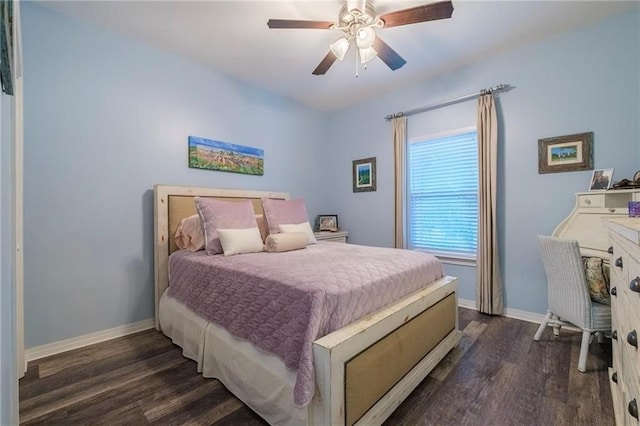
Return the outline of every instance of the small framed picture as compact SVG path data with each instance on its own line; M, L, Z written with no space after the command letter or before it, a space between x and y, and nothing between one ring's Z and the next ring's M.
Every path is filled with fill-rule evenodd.
M363 192L376 191L376 158L374 157L357 160L353 160L353 192Z
M539 174L550 173L589 170L593 170L593 132L582 133L541 139L538 140L538 158Z
M331 231L333 232L338 231L338 215L318 215L316 218L316 229L319 231Z
M601 190L608 190L611 186L614 169L599 169L593 171L590 186L590 191Z

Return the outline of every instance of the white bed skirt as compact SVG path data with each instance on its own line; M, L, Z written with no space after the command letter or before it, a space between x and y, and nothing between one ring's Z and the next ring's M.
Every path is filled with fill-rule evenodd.
M162 332L183 349L183 355L197 362L197 369L204 377L219 379L226 388L269 423L273 425L307 425L308 408L298 408L293 405L293 392L296 376L295 372L287 369L282 360L277 357L258 350L248 342L234 338L226 330L200 317L183 304L169 296L164 292L159 303L159 320Z

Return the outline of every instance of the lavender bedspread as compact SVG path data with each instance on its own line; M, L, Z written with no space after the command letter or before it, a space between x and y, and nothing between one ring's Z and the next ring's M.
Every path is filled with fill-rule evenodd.
M213 256L200 252L177 251L170 256L170 285L168 294L186 305L199 315L225 328L235 337L249 341L257 348L280 357L288 368L298 371L293 395L295 406L304 406L310 402L314 393L314 377L312 347L313 341L410 293L443 276L442 264L432 255L414 251L322 242L302 250L280 253L258 253L229 256L217 255Z

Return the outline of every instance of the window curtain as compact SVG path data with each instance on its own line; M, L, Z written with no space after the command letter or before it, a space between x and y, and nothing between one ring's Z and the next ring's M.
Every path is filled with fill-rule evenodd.
M406 118L404 116L392 118L393 132L394 154L395 178L395 248L404 248L404 203L403 196L404 190L406 135Z
M0 81L2 86L2 90L6 95L14 95L13 80L13 71L14 67L13 58L13 1L2 1L0 5Z
M497 115L494 96L491 92L479 97L478 104L477 134L478 138L479 182L478 241L476 288L476 307L479 312L489 314L504 314L503 297L498 248L496 213L497 173Z

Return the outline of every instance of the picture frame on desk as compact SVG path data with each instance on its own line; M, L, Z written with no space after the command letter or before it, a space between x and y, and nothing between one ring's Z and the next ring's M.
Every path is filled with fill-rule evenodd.
M593 132L587 132L575 134L548 138L538 139L539 174L574 171L587 170L593 170Z
M607 190L611 187L613 176L614 169L612 168L610 169L602 169L594 170L591 178L589 191Z

